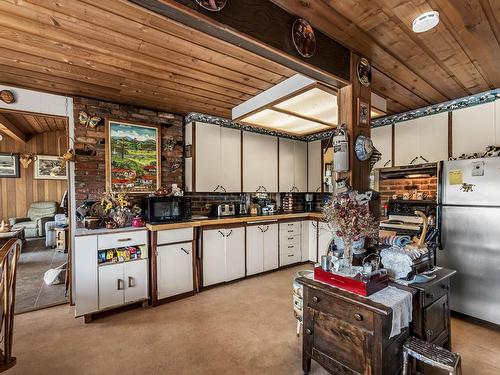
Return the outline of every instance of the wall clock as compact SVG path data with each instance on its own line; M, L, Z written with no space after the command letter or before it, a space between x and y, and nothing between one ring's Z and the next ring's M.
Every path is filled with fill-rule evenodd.
M371 69L371 65L369 61L365 58L361 58L357 66L357 73L358 79L363 86L367 87L370 85L372 77Z
M301 56L308 58L312 57L314 55L316 48L316 38L312 27L309 22L303 19L298 19L294 21L292 28L292 39L295 47Z
M227 2L227 0L196 0L196 1L199 5L205 9L211 11L221 11L225 6Z

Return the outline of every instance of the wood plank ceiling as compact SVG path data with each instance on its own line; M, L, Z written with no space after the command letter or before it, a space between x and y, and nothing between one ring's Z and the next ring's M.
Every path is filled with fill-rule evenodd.
M310 21L316 28L372 61L374 68L372 90L387 98L389 112L396 113L500 87L500 0L458 0L450 1L428 0L314 0L271 0L288 11ZM440 14L440 24L433 30L420 34L413 33L411 27L413 18L428 10L437 10Z
M230 117L231 108L296 73L291 70L261 57L155 14L123 0L0 0L0 83L9 84L70 95L79 95L182 114L194 111L215 115Z
M5 122L15 127L20 132L28 137L36 134L40 134L48 132L58 131L66 129L66 119L61 117L35 114L29 113L0 110L0 132L1 130L1 125Z

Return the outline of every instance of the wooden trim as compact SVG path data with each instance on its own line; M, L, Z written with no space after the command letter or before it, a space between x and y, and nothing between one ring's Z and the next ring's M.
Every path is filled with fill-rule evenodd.
M395 139L395 124L392 124L391 127L392 138L391 139L392 144L391 149L391 167L395 165L395 148L396 144Z
M191 129L192 135L191 151L192 161L192 183L191 181L192 187L192 193L197 192L196 183L196 128L197 122L192 122L192 131Z
M176 301L193 296L197 294L195 290L192 291L188 292L187 292L157 300L153 305L153 307L156 307L167 303Z
M450 159L453 155L453 115L452 111L449 111L448 114L448 156Z
M151 253L149 257L150 259L150 292L152 304L154 306L156 306L158 300L158 296L157 283L158 283L157 276L157 232L150 232L150 236L151 246L150 244Z

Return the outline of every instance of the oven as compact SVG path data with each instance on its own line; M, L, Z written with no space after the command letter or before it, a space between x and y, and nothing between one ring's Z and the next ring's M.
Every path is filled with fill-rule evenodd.
M190 197L180 196L166 196L162 197L158 196L148 197L142 199L142 203L141 205L144 218L149 223L154 224L163 223L171 221L179 221L191 219L191 201Z

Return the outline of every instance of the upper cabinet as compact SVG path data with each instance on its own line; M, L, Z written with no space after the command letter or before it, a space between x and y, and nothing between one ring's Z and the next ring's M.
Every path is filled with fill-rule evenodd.
M299 141L283 138L279 138L279 192L307 192L307 155L308 151L306 142Z
M307 146L308 150L307 161L308 165L307 170L308 176L307 178L308 182L307 184L309 193L321 192L322 180L322 155L322 141L320 140L308 142Z
M395 124L395 137L394 141L395 147L395 166L412 165L435 162L448 159L448 113L441 113L436 115L428 116Z
M243 134L243 192L278 192L278 138L245 131Z
M499 101L497 101L461 109L452 112L452 122L453 126L452 133L452 139L453 157L457 157L463 154L484 153L486 146L495 145L496 141L500 141L500 122L495 123L495 106L498 113L500 109Z
M195 122L193 130L189 125L186 128L186 144L188 144L188 134L193 139L192 148L192 158L186 158L186 185L188 192L190 186L193 186L192 191L201 192L241 192L241 131L216 125ZM194 175L192 169L194 163Z
M381 154L381 158L374 166L374 168L378 168L391 167L393 162L392 157L392 126L381 126L383 127L371 128L371 135L374 146Z

